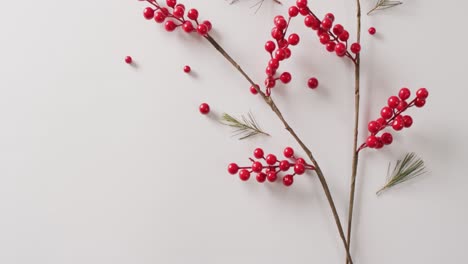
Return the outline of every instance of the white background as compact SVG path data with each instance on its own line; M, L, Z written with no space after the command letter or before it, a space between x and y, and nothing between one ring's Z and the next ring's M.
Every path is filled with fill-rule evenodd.
M255 146L279 154L286 145L299 148L263 101L248 92L249 84L203 39L180 32L166 33L161 25L142 18L143 3L135 1L89 1L1 1L0 10L0 264L34 264L218 263L269 264L292 263L344 263L344 252L322 190L314 174L298 179L290 189L278 184L245 183L225 171L229 162L246 163ZM467 3L459 0L437 1L407 0L402 6L370 16L363 16L363 56L361 141L365 138L366 122L376 117L387 98L404 86L412 88L427 87L431 94L426 108L410 110L415 122L413 127L395 135L395 144L380 151L364 151L361 158L352 253L357 264L423 263L464 263L468 240L467 177L466 163L468 126L466 116L468 58L466 48ZM290 123L313 151L326 174L343 221L346 213L351 161L353 110L353 70L350 62L328 54L318 42L314 32L304 29L301 18L293 22L292 29L301 34L301 45L292 49L294 58L281 66L294 74L292 84L275 88L274 97ZM256 1L246 1L232 6L224 1L197 1L185 1L186 6L199 8L201 19L210 19L214 26L213 35L258 82L262 82L268 57L262 46L270 34L273 16L286 13L286 7L266 2L257 14L249 7ZM416 152L426 161L429 174L377 197L374 192L384 183L388 164L407 152ZM216 119L221 113L242 114L251 110L271 137L239 141L231 136L231 130L217 123ZM335 13L337 22L345 25L355 40L355 2L347 0L317 0L310 4L317 14ZM306 79L317 75L322 85L315 91L306 88ZM197 108L201 102L208 102L213 109L209 117L200 115ZM138 67L130 67L122 61L126 55L132 55ZM379 33L373 37L366 33L369 26L375 26ZM369 10L375 1L363 0L363 11ZM182 66L192 65L193 75L183 74Z

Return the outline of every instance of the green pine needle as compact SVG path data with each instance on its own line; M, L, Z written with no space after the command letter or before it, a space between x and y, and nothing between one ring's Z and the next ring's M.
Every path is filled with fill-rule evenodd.
M250 111L247 116L243 115L239 118L234 117L226 113L222 114L221 122L225 125L235 128L234 132L234 136L240 136L239 141L256 135L262 135L271 136L262 130L257 122Z
M389 164L388 171L387 182L384 187L383 187L375 194L379 195L386 190L400 184L412 179L425 173L426 173L426 168L424 162L421 158L417 157L415 153L407 153L402 160L398 160L390 176L389 172L391 163Z
M399 1L382 0L378 0L374 8L370 10L367 14L369 15L375 11L380 10L381 10L397 6L403 4L403 2Z

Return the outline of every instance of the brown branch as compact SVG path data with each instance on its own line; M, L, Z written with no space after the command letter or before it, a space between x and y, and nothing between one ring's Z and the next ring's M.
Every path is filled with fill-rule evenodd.
M248 76L240 66L210 35L208 35L205 38L244 76L244 77L249 83L255 87L266 103L267 103L283 124L285 128L294 138L301 147L315 167L317 175L319 179L331 209L340 236L346 251L347 260L348 260L350 264L353 264L349 249L337 210L334 202L328 185L323 173L318 164L312 153L309 149L298 136L285 119L273 100L271 96L267 96L264 92L260 90L259 86Z
M359 120L360 110L360 54L357 53L355 63L355 100L355 117L353 145L352 173L351 178L350 193L348 213L347 238L346 242L348 252L350 249L351 237L352 223L354 208L355 193L357 173L359 156L358 145ZM360 0L356 0L357 14L357 43L360 43L361 33L361 9ZM346 264L352 263L347 256L346 260Z

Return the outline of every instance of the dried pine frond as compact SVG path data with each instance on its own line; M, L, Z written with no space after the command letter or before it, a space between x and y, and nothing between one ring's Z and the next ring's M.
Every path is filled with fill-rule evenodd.
M242 140L253 136L263 134L261 135L271 136L262 130L257 122L250 111L247 116L242 115L240 118L236 118L226 113L224 113L221 119L221 122L226 125L235 128L234 132L234 136L240 136L239 140Z
M384 187L380 189L377 193L378 196L384 191L397 185L405 182L416 177L426 173L426 169L424 163L424 162L421 158L417 157L415 153L408 153L402 160L398 160L391 174L389 172L391 164L389 164L388 171L387 182Z
M375 11L380 10L386 9L388 8L395 7L395 6L403 4L403 2L399 1L382 0L378 0L374 8L372 9L367 13L368 15Z
M255 14L262 6L265 1L266 0L260 0L257 2L252 7L252 8L257 7L256 12L255 10ZM270 0L278 4L282 5L282 2L279 0ZM233 4L239 1L240 0L231 0L230 3L231 4Z

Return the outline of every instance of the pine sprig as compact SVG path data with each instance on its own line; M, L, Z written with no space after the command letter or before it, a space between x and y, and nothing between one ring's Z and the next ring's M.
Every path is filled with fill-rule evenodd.
M263 134L261 135L271 136L262 130L254 117L250 111L247 116L243 115L239 118L234 117L226 113L223 114L221 118L221 122L225 125L235 128L233 132L235 136L240 136L239 141L253 136Z
M376 194L379 195L386 190L400 184L412 179L423 174L427 172L425 167L424 162L421 158L417 157L415 153L407 153L402 160L398 160L391 174L389 173L391 164L389 164L387 174L388 174L387 178L387 182L384 187L379 190Z
M257 12L262 6L265 1L266 0L260 0L250 8L258 7L257 8L255 12L256 14ZM271 0L274 2L278 4L282 5L282 2L279 0ZM233 4L239 1L240 0L231 0L230 3L231 4Z
M399 1L382 0L378 0L374 8L370 10L367 14L369 15L375 11L380 10L381 10L397 6L403 4L403 2Z

